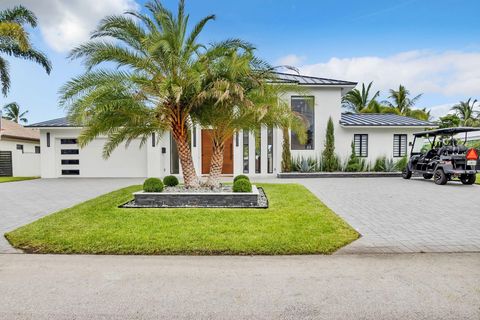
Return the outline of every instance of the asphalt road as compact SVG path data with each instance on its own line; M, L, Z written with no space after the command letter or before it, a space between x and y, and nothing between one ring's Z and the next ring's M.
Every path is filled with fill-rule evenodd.
M480 319L480 254L464 253L458 254L343 255L323 256L243 257L214 257L70 256L0 254L0 319L194 319L437 319Z

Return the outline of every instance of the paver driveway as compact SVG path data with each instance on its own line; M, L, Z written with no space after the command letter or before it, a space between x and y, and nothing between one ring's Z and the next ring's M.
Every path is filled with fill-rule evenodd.
M15 252L3 236L4 233L61 209L67 208L84 201L114 190L130 185L142 183L143 179L40 179L36 180L6 183L0 183L0 253Z
M458 183L450 183L444 186L437 186L431 181L416 178L409 181L398 178L338 178L336 179L305 179L301 181L328 206L347 221L354 228L361 233L363 237L340 250L339 253L359 253L366 252L370 253L389 252L480 252L480 186L465 186Z

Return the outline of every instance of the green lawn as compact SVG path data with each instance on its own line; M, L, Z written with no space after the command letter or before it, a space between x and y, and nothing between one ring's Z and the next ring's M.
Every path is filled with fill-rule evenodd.
M477 175L476 184L479 184L480 186L480 173L478 174Z
M307 254L330 253L358 238L359 234L328 208L303 186L292 184L264 184L264 189L269 199L270 208L266 209L124 209L116 207L132 198L131 193L139 190L141 186L133 186L107 194L51 215L6 234L7 239L16 247L28 252L43 253L116 254L178 254L201 255L224 254L246 255L255 254L277 255L282 254Z
M34 179L38 179L40 177L0 177L0 183L12 182L19 181L30 180Z

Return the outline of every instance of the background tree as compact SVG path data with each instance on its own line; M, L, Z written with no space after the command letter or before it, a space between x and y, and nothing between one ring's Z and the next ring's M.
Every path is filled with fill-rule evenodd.
M461 119L455 114L447 114L446 116L440 117L438 122L439 128L459 127L461 122Z
M13 121L17 123L24 122L22 123L27 123L28 121L26 117L26 115L28 112L28 110L21 112L20 107L16 102L13 102L8 104L3 107L4 114L1 116L4 118Z
M338 159L335 153L334 125L331 117L330 117L327 124L326 137L324 150L322 153L322 162L323 170L327 172L332 172L338 170Z
M476 111L476 105L477 101L476 99L472 101L472 98L470 98L466 101L461 101L450 109L455 112L456 116L460 119L460 125L465 126L480 126L480 111Z
M344 106L349 110L355 112L361 112L365 109L370 109L376 101L380 94L380 91L376 91L370 99L370 92L373 82L373 81L368 84L367 88L363 82L362 85L362 89L360 90L356 88L350 91L342 98L342 102Z
M400 84L398 90L390 89L390 95L387 97L392 101L384 101L383 103L388 107L395 109L399 115L407 116L426 121L430 119L430 111L427 111L426 108L420 109L413 109L418 101L422 96L421 94L411 97L410 91L406 89L406 87Z
M43 53L37 50L31 45L28 33L25 29L25 24L35 28L37 25L37 20L35 15L23 6L16 6L12 8L0 11L0 83L3 95L6 96L10 87L10 81L9 64L4 55L32 61L40 64L50 75L51 67L51 63Z
M176 143L186 187L198 186L199 182L193 163L189 137L192 123L191 114L193 110L202 104L206 96L205 69L205 46L197 41L206 23L214 19L213 15L205 17L192 27L188 25L189 15L185 14L184 1L179 2L176 16L156 0L145 3L146 13L128 12L124 15L111 16L103 19L89 41L73 50L69 57L73 59L82 58L87 68L86 73L69 81L61 90L61 105L65 107L71 120L83 124L84 128L79 137L79 144L84 146L100 135L106 135L108 139L104 147L104 157L108 157L119 144L140 138L144 144L153 133L160 134L169 131ZM106 68L104 64L115 65L116 69Z

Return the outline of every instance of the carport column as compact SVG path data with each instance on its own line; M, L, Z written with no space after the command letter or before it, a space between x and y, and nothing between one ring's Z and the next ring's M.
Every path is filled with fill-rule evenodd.
M41 178L58 178L57 169L60 164L57 161L56 153L61 151L56 150L55 139L55 131L48 128L40 129L40 147L41 151L40 156L41 170ZM49 145L48 147L47 138L49 141Z
M161 155L161 142L157 134L152 134L152 135L147 143L147 177L156 177L158 178L164 175L162 171L163 163Z

